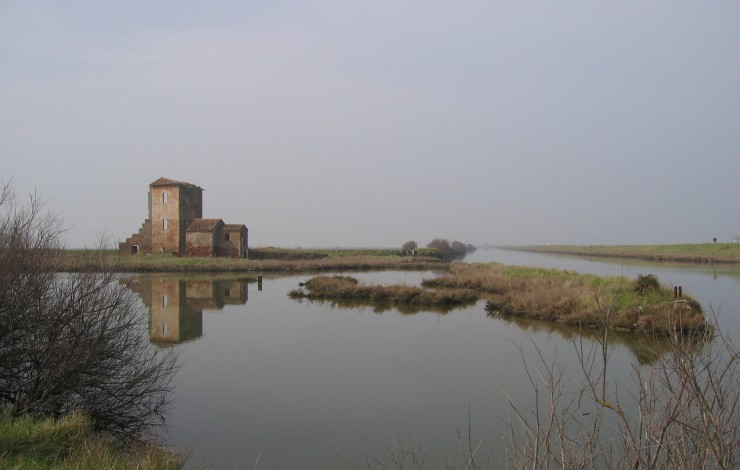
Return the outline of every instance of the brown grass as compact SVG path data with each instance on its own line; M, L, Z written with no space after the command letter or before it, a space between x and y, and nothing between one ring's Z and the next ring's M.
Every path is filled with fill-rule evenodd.
M663 334L678 330L685 331L706 329L707 325L699 303L688 297L675 302L671 290L662 287L640 290L635 287L635 282L622 277L601 277L560 270L506 266L492 263L471 265L459 264L451 266L449 274L437 278L425 280L423 286L433 288L462 288L474 291L487 301L487 311L492 314L511 315L588 328L599 328L607 321L608 327L629 331L640 331ZM608 309L609 316L605 317L604 312Z
M506 266L493 264L452 264L447 274L421 282L423 287L365 285L348 276L317 276L306 282L304 286L289 293L290 298L338 302L358 302L373 303L382 309L388 306L456 306L470 304L481 299L487 300L486 310L492 315L514 316L591 329L604 327L626 331L638 331L661 334L677 331L704 330L707 326L700 305L689 297L674 301L671 290L658 286L640 289L638 283L622 277L601 277L560 270Z

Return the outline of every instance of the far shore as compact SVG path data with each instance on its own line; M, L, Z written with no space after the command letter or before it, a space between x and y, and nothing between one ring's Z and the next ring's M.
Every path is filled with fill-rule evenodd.
M421 249L412 254L396 249L309 249L259 248L250 250L250 259L193 257L159 254L130 256L120 255L114 250L63 250L57 260L57 269L62 272L74 272L94 270L103 271L144 273L148 272L175 273L198 272L265 272L309 272L361 270L447 270L450 262L440 259L433 250ZM618 259L634 259L647 261L704 264L740 264L740 243L712 243L706 244L656 245L556 245L500 246L501 249L531 252Z
M289 273L298 273L332 271L397 270L434 270L445 269L448 263L432 256L404 256L388 250L364 250L360 253L356 250L317 250L279 249L279 255L272 253L265 257L265 251L254 250L257 259L244 259L178 256L169 254L160 254L129 256L121 256L114 250L63 250L55 263L59 272L101 271L108 272L153 273L193 273L197 272L262 273L284 272Z
M501 246L502 249L533 252L595 257L635 259L658 262L670 262L708 264L740 264L740 242L725 243L654 245L544 245L522 246Z

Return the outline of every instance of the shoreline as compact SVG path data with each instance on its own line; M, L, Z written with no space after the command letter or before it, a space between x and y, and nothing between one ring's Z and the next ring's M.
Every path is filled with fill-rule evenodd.
M587 257L622 259L631 259L654 262L701 264L718 264L731 265L740 264L740 243L725 243L723 244L670 245L585 245L581 246L561 245L503 246L497 247L505 250Z

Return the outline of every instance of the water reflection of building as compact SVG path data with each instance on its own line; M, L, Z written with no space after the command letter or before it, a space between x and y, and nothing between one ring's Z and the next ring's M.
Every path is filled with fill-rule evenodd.
M246 304L248 297L248 285L245 280L191 279L185 280L174 277L143 276L137 279L121 281L138 294L150 312L149 328L151 342L160 345L177 344L199 338L202 334L202 310L219 311L226 305Z

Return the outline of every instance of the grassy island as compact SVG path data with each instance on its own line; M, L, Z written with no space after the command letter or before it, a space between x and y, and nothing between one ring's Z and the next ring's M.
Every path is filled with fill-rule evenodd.
M485 299L487 312L492 315L513 316L536 319L585 328L603 328L664 334L676 331L701 331L708 328L700 304L689 296L675 299L672 291L662 286L653 275L640 276L635 281L621 277L602 277L561 270L518 267L492 264L452 264L442 276L423 280L422 287L363 285L353 278L345 276L316 276L288 294L291 298L330 301L356 300L399 306L416 305L456 307Z

